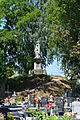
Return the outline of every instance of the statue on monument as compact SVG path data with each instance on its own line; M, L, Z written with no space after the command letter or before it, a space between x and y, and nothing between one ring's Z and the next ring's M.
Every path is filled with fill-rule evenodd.
M34 52L35 52L35 58L40 58L40 42L41 41L37 40Z
M29 70L29 75L31 75L31 73L36 74L46 74L46 70L43 71L42 68L42 60L40 54L40 42L41 41L37 40L35 46L34 53L35 51L34 64L34 70Z

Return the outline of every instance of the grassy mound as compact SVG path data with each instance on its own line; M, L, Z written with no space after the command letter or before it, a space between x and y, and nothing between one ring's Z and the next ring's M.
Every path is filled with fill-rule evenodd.
M28 75L20 75L18 76L12 76L12 77L8 79L7 84L9 84L10 88L11 91L15 91L17 92L19 96L25 96L25 97L30 93L37 95L43 96L44 95L50 95L48 94L53 93L54 96L61 96L65 89L65 91L71 91L70 83L67 79L66 81L66 78L58 76L54 76L40 75L26 76Z

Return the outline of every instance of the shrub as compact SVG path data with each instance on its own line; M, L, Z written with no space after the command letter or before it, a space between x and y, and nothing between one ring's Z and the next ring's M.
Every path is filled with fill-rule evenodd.
M59 120L57 116L55 115L51 115L53 116L48 116L42 120Z
M69 117L71 116L61 116L63 117L59 116L58 117L55 115L51 115L53 116L48 116L42 120L72 120L74 119Z
M34 110L29 109L30 112L32 112L31 117L37 117L37 120L43 120L44 116L45 118L45 113L39 110L38 109Z
M7 113L7 120L14 120L14 117L11 115L9 114L11 113Z
M37 120L75 120L69 116L64 116L66 115L62 116L55 116L57 115L47 116L45 118L45 113L37 109L36 110L28 109L32 114L31 113L31 117L37 117Z

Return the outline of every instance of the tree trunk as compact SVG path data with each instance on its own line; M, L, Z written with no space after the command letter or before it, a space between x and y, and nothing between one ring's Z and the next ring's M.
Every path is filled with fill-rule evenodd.
M72 80L72 96L75 97L76 97L76 81L78 80Z
M0 87L0 98L3 99L4 99L5 95L5 84L1 84Z

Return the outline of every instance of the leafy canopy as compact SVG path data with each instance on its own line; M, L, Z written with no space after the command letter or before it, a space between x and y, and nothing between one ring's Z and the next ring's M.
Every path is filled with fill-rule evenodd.
M80 4L79 0L66 0L68 1L62 0L51 0L53 1L48 0L47 5L48 3L48 8L46 8L47 14L48 14L47 21L50 26L49 28L50 28L52 34L48 43L49 48L49 52L52 57L50 58L53 58L53 54L54 55L56 54L59 61L61 58L62 66L63 71L64 69L65 74L70 76L71 78L76 79L75 76L78 78L80 75L80 26L80 17L79 19L80 13Z

